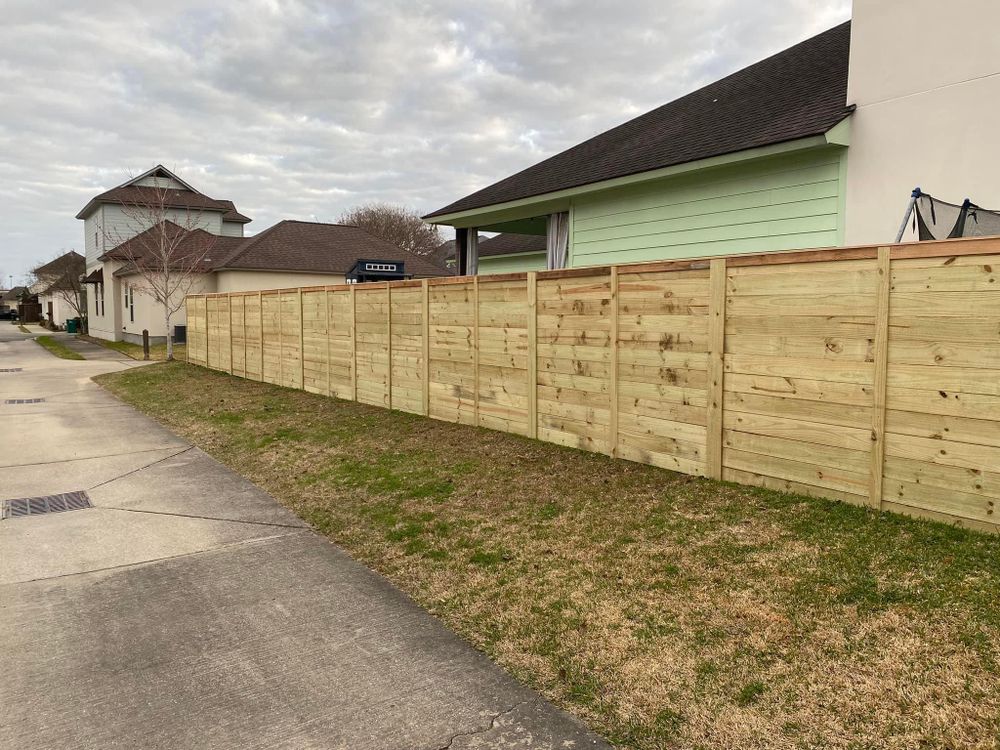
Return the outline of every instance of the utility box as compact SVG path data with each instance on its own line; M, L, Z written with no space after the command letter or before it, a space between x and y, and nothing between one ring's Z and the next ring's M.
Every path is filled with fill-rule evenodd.
M179 344L186 343L186 325L175 325L174 327L173 342Z

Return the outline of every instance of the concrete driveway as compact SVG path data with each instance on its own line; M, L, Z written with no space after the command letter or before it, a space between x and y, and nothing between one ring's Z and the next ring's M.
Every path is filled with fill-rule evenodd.
M54 358L21 334L12 337L0 324L0 370L0 398L0 501L85 491L94 507L0 520L0 628L6 642L0 656L0 748L56 748L400 748L607 748L579 723L509 677L385 581L318 536L259 489L97 387L89 379L96 374L141 365L130 360L66 361Z

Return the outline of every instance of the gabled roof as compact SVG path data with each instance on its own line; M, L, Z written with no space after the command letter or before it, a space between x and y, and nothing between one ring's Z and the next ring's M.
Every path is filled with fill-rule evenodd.
M208 272L212 270L246 241L244 238L220 236L198 229L189 230L169 221L164 221L125 241L100 256L99 261L114 260L129 262L131 266L115 271L117 275L130 272L132 263L141 265L158 243L156 236L162 228L171 242L176 240L177 244L172 253L179 267L189 268L194 267L197 272Z
M395 260L404 261L406 273L421 276L444 276L449 272L427 258L415 255L373 235L356 226L288 220L284 220L248 240L218 266L216 270L236 269L245 270L276 270L343 274L350 270L359 258Z
M601 134L429 214L429 218L512 201L713 157L823 134L850 114L853 109L847 105L847 85L851 22L847 22Z
M179 266L189 267L193 262L199 272L235 270L282 271L313 273L344 274L351 269L359 258L404 261L406 273L419 276L441 276L450 273L426 258L409 253L354 226L284 220L251 238L217 236L200 229L187 230L168 220L161 223L171 239L180 237L175 251ZM122 243L100 256L100 260L133 261L139 263L156 241L157 225ZM129 265L115 272L118 276L131 273L134 269Z
M43 276L51 274L63 274L68 267L79 265L84 266L86 262L84 256L74 251L68 251L49 262L34 269L35 276Z
M82 210L76 215L76 219L83 219L92 212L98 204L123 204L127 206L160 205L161 195L166 207L202 211L223 211L223 220L241 223L250 223L251 219L238 212L233 202L229 200L217 200L209 197L198 191L161 165L150 170L92 198ZM136 184L147 177L161 177L174 180L186 189L166 189Z
M15 286L0 296L0 300L7 302L14 302L19 300L24 295L29 293L28 287L22 286Z

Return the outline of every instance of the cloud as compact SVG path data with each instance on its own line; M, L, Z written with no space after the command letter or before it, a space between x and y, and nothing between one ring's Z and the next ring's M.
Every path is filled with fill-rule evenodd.
M65 249L83 247L82 223L72 218L91 196L161 161L212 197L231 199L255 221L248 229L259 231L281 218L332 220L359 201L386 200L429 211L848 18L850 0L787 0L750 4L735 0L595 2L585 0L381 1L231 0L209 4L184 0L171 3L111 0L94 7L64 0L42 3L17 0L6 3L0 34L0 273L17 274Z

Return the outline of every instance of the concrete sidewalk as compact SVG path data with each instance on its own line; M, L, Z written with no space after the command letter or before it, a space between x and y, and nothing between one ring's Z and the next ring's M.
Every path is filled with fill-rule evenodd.
M312 532L265 493L94 385L91 376L142 364L126 360L72 361L56 359L32 342L0 333L0 368L21 371L0 373L0 500L86 490L94 508L0 521L0 628L7 642L0 658L0 748L400 748L608 748L577 721L517 683L385 581ZM36 399L41 403L6 404L7 399Z

